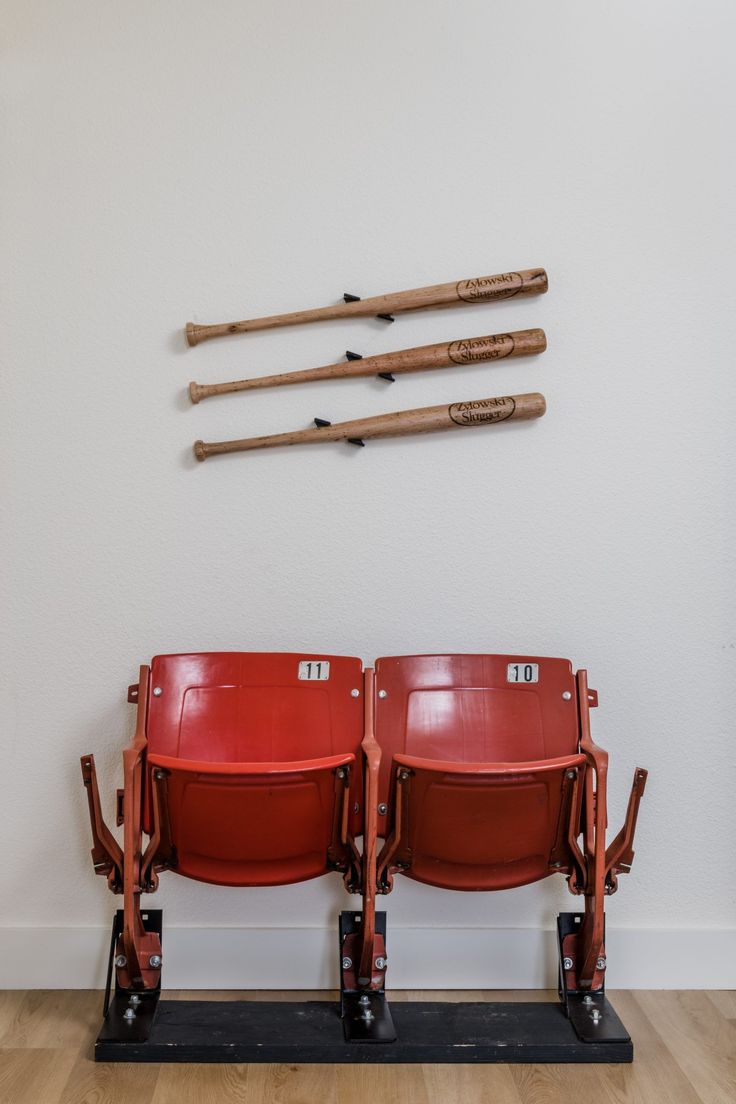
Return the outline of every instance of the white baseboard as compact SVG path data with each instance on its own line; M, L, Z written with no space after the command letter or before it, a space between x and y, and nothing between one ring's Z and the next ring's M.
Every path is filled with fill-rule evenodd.
M167 926L164 932L164 984L167 989L323 989L337 986L338 968L335 930L317 927L190 928ZM554 932L534 929L439 927L394 927L388 930L389 989L522 989L556 987L556 949ZM610 988L736 988L736 929L609 929L607 941L608 969L607 983ZM109 932L99 927L0 928L0 988L101 988L104 982Z

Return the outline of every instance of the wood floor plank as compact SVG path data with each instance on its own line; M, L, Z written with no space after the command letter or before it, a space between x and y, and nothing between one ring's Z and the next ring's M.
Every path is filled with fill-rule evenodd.
M251 1095L245 1098L248 1104L330 1104L347 1104L342 1095L338 1095L337 1084L337 1073L341 1067L331 1065L261 1064L248 1067L248 1088Z
M736 1021L736 990L715 990L707 993L709 999L721 1013L726 1018Z
M432 1064L421 1066L428 1104L499 1104L522 1104L509 1066L492 1064L482 1065L450 1065Z
M25 998L26 994L26 990L6 990L0 992L0 1046L3 1046L3 1041L8 1033L13 1022L16 1018L20 1007Z
M21 1047L17 1048L3 1048L0 1052L0 1104L58 1104L62 1090L77 1057L75 1049Z
M242 1065L176 1065L163 1065L159 1072L151 1104L231 1104L254 1103L259 1099L268 1100L268 1095L260 1098L255 1094L254 1078L251 1072L253 1067Z
M344 1065L335 1067L338 1104L430 1104L422 1066L410 1064L380 1065ZM445 1104L454 1104L454 1099L450 1098Z
M142 1063L95 1063L91 1057L91 1043L89 1048L85 1046L73 1066L59 1096L54 1100L54 1104L152 1104L160 1067L154 1064Z
M599 1067L595 1065L569 1065L565 1064L525 1065L508 1066L517 1093L519 1104L592 1104L606 1099L604 1086ZM666 1104L674 1104L670 1100Z
M101 995L95 991L75 990L27 990L24 994L0 1039L0 1046L12 1048L79 1048L92 1033L96 1034L102 1018L102 1004Z
M634 1043L634 1063L628 1066L600 1066L600 1072L608 1094L606 1099L615 1104L702 1104L699 1096L689 1080L675 1062L669 1049L658 1033L632 992L614 991L608 993L609 999L631 1035Z
M633 995L658 1035L670 1052L674 1061L694 1087L703 1104L733 1104L736 1099L736 1024L724 1016L704 991L639 991Z

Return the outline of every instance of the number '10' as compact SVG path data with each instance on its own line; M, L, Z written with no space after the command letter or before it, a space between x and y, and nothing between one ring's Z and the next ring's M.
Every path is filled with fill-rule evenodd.
M527 664L522 667L519 665L513 665L513 669L515 673L515 681L522 681L529 682L533 681L533 668L531 664ZM522 676L519 675L520 670L523 672Z

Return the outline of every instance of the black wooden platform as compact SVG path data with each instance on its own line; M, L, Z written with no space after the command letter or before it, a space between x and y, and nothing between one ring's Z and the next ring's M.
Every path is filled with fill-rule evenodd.
M387 1063L529 1063L631 1063L634 1051L629 1035L605 997L596 999L597 1013L592 1018L584 1007L577 1009L575 1019L585 1016L589 1041L582 1041L559 1003L395 1002L390 1005L398 1040L391 1043L345 1041L338 1002L176 1001L143 996L133 1021L122 1019L127 1003L121 995L115 995L95 1046L96 1061L176 1062Z

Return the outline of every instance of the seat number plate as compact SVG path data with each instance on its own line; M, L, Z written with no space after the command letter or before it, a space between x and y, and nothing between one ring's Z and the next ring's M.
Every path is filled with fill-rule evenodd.
M539 681L539 665L535 663L513 663L508 665L507 670L507 682L512 683L535 683Z
M310 661L300 661L298 669L298 679L309 681L321 681L329 679L330 663L326 660Z

